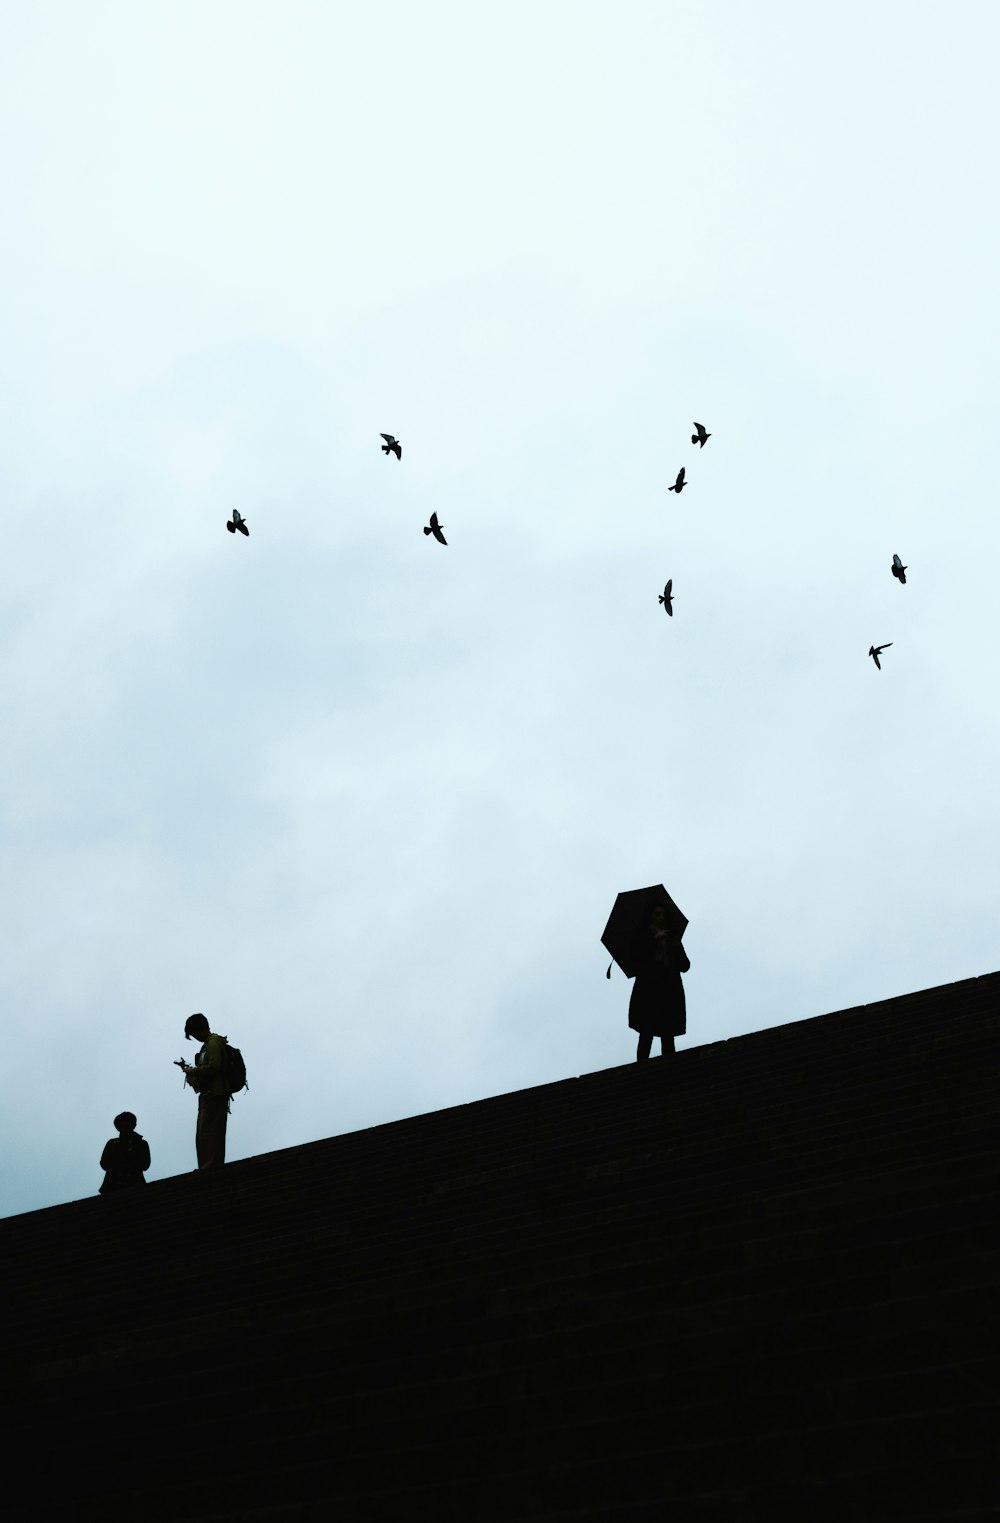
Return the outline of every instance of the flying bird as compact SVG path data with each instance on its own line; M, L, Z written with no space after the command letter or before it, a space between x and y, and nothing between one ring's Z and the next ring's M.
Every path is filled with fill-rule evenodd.
M230 533L234 533L237 529L245 536L249 537L249 531L244 520L238 510L234 509L232 519L226 522L227 529Z
M429 526L425 526L423 530L425 535L433 534L437 541L446 546L447 542L441 530L442 526L439 524L436 512L432 512Z
M395 452L397 459L401 461L401 446L398 440L390 434L382 432L381 436L386 442L381 448L383 453L388 456L390 452Z
M878 647L870 646L869 654L874 659L876 667L880 670L879 653L890 646L894 642L889 642Z
M683 466L678 473L674 484L667 490L675 491L679 494L683 489L686 484L685 477L685 469Z
M672 579L669 579L665 586L663 595L659 596L658 602L664 606L666 612L669 616L673 617L672 602Z
M692 444L697 443L703 448L705 443L712 435L705 430L704 425L695 421L694 423L697 433L691 437Z
M907 568L900 561L898 555L894 554L891 570L894 577L897 577L901 584L905 584L906 580L905 572Z

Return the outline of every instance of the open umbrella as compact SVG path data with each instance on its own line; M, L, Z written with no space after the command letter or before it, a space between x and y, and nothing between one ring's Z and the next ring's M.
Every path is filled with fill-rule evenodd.
M643 931L648 924L651 908L661 902L666 908L667 926L681 938L689 921L678 908L662 884L647 887L619 893L601 939L602 943L627 977L633 977L636 971L637 957ZM610 977L610 965L606 976Z

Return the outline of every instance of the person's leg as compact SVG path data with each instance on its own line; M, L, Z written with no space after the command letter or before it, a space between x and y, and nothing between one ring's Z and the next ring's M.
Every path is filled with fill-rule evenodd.
M637 1052L637 1061L649 1058L651 1050L653 1037L651 1033L641 1033L639 1037Z
M198 1103L196 1133L196 1149L198 1168L200 1169L205 1166L205 1160L208 1154L208 1132L209 1128L205 1096L198 1096Z
M207 1166L224 1166L228 1110L228 1102L226 1098L218 1098L215 1102L215 1111L213 1117L212 1148L210 1160Z
M661 1050L664 1057L675 1053L674 1036L671 1034L666 1034L661 1037Z
M199 1170L224 1165L226 1128L228 1112L227 1100L223 1097L201 1095L199 1099L198 1122L196 1139Z

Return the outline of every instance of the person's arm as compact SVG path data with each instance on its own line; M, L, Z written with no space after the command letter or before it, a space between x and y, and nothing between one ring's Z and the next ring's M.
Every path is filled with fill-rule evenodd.
M201 1064L185 1066L185 1074L188 1082L198 1093L204 1093L223 1074L225 1058L225 1044L223 1038L211 1033L204 1045L204 1059Z
M143 1173L150 1168L151 1159L149 1145L143 1137L141 1140L140 1161L140 1168Z
M100 1161L100 1166L102 1170L106 1172L114 1166L114 1160L117 1149L117 1139L110 1139L105 1145Z
M680 938L676 933L671 931L666 934L666 943L669 957L678 970L683 973L689 970L690 962Z

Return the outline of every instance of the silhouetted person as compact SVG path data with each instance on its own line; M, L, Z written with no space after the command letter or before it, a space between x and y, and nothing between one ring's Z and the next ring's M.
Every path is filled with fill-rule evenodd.
M662 1055L674 1052L674 1036L686 1033L686 1008L681 973L689 970L690 962L679 937L666 924L666 906L660 903L653 906L642 938L640 955L629 1007L629 1026L639 1033L637 1060L649 1058L653 1036L660 1036Z
M104 1194L122 1189L145 1185L144 1171L150 1167L150 1152L148 1144L142 1136L136 1132L137 1118L131 1112L123 1112L114 1118L114 1125L119 1135L106 1143L100 1159L100 1166L105 1172L105 1178L98 1193Z
M185 1038L201 1040L202 1045L195 1057L194 1066L178 1059L187 1083L198 1093L198 1108L196 1132L196 1149L199 1169L218 1167L224 1164L226 1130L230 1096L226 1081L225 1037L212 1032L203 1013L190 1015L185 1024Z

